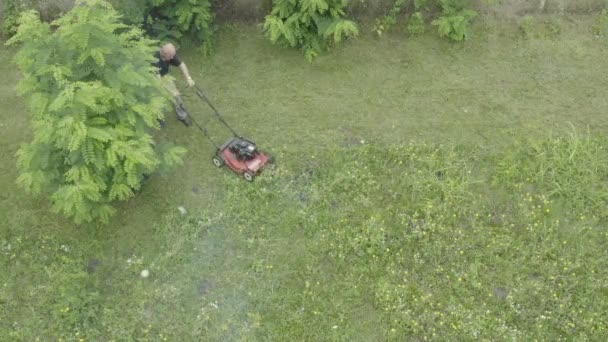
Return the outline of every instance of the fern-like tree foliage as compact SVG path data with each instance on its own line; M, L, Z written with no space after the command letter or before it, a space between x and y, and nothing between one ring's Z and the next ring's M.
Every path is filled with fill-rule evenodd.
M442 9L442 15L438 18L432 21L432 25L437 26L439 35L454 41L462 41L468 39L472 20L477 16L477 12L466 8L465 6L468 1L464 0L438 0L439 4Z
M143 177L159 168L180 163L185 150L180 147L156 146L151 131L159 128L158 123L168 102L151 65L157 42L145 39L140 30L119 23L119 14L104 0L79 0L74 8L61 18L49 24L41 22L36 11L22 13L17 32L7 43L22 45L14 59L24 76L17 89L27 98L32 119L33 140L20 148L17 154L17 165L21 173L16 182L27 191L34 194L49 193L55 212L61 212L79 223L97 220L107 222L115 210L112 204L117 200L128 200L140 188Z
M272 43L279 43L291 47L297 47L302 49L307 59L311 61L331 45L339 43L345 38L358 35L358 28L355 22L344 19L344 9L348 4L350 0L273 0L273 7L271 12L265 19L263 27L264 31Z

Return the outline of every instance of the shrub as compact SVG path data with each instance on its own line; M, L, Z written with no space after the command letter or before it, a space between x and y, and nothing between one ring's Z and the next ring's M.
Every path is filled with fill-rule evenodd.
M472 19L478 14L474 11L465 8L461 0L440 0L439 3L442 9L442 13L440 17L432 21L432 25L437 26L440 36L449 38L454 41L460 41L468 39Z
M414 12L410 17L407 26L407 32L413 35L425 33L425 24L424 15L420 12Z
M266 16L263 28L272 43L279 43L283 45L302 49L307 59L311 61L317 56L328 48L332 43L337 44L345 38L358 35L358 29L356 24L349 20L343 19L345 8L348 2L347 0L304 0L300 1L286 0L274 0L271 14Z
M147 31L156 38L160 40L179 40L183 38L189 38L200 44L203 54L207 55L212 51L213 45L213 35L215 31L214 20L214 14L212 10L212 0L152 0L150 5L147 10L147 15L144 22L144 26Z

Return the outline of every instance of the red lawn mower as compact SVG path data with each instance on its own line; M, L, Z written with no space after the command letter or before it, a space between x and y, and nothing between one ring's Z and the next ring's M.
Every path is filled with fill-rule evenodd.
M226 165L235 172L242 175L244 179L251 182L269 164L273 162L273 158L268 154L259 150L254 142L239 135L232 129L205 95L201 89L196 86L196 95L209 105L221 123L223 123L231 132L234 135L221 145L218 145L211 137L205 127L200 125L190 116L192 121L212 143L217 148L212 160L213 164L218 167ZM183 111L184 108L180 106Z

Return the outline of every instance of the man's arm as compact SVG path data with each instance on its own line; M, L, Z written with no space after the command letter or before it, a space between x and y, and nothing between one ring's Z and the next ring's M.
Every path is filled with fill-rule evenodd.
M183 74L186 78L189 86L194 86L195 84L192 78L189 73L189 71L185 63L183 61L179 66L179 67Z

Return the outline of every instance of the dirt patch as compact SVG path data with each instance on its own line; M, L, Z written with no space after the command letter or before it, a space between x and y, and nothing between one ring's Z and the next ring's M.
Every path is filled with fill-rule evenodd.
M211 281L207 280L203 280L201 281L200 281L197 287L197 291L200 296L203 296L210 292L215 286L215 284Z
M343 147L349 147L353 146L360 145L363 140L363 138L356 132L354 128L345 126L341 126L337 128L343 135L344 136L342 144Z
M90 274L95 273L95 272L97 269L102 263L102 261L98 259L92 259L88 261L86 267L86 272Z
M493 292L495 297L502 300L506 299L508 295L508 290L502 287L496 287L498 288L494 288Z

